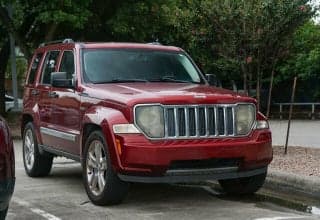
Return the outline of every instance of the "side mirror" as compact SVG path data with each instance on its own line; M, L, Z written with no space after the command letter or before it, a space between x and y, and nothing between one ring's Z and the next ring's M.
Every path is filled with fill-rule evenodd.
M207 74L205 75L207 80L209 84L210 85L215 86L219 86L219 81L216 76L215 74Z
M51 75L51 84L53 87L62 88L69 88L74 89L74 83L73 79L68 79L67 77L67 73L65 72L52 72Z

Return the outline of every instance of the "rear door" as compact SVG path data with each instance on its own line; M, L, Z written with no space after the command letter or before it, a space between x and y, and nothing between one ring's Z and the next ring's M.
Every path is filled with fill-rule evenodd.
M29 114L33 114L33 110L36 104L38 93L35 87L36 80L36 76L38 76L40 69L41 64L42 62L43 54L44 53L40 52L35 54L32 60L32 62L29 68L29 73L26 80L24 88L24 92L23 101L24 102L23 107L23 111L29 113Z
M42 144L49 146L52 146L53 141L52 135L48 132L51 128L50 123L52 111L51 106L51 72L57 71L57 67L58 59L60 52L59 50L53 50L46 53L44 62L42 70L40 77L39 82L34 89L37 94L37 99L39 115L40 123L40 131L42 139Z

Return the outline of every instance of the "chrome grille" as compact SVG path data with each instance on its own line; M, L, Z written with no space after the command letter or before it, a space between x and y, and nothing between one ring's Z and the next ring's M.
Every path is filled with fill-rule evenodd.
M218 137L235 136L236 125L235 124L235 111L236 105L189 105L187 106L175 105L173 106L164 106L165 132L165 138L191 138L198 137L203 138Z

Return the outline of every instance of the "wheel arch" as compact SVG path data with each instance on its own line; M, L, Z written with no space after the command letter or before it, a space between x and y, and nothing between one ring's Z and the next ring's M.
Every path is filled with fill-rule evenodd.
M27 123L31 122L35 121L34 120L31 114L23 114L21 120L21 131L20 131L21 133L21 137L23 137L24 130Z
M118 170L121 166L121 162L115 146L115 137L113 131L113 125L119 123L129 123L121 111L114 109L106 107L95 107L88 110L86 114L84 114L81 133L80 136L80 156L81 162L83 165L84 156L84 152L86 141L89 136L93 131L100 130L104 136L110 155L111 161L112 167L113 165L114 170Z

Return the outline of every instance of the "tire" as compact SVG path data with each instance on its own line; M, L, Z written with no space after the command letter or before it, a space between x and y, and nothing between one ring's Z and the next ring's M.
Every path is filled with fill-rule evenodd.
M88 196L91 201L96 205L104 206L105 205L112 205L121 203L126 196L128 192L129 187L129 183L121 181L118 177L116 173L113 169L111 164L109 151L104 136L101 131L93 131L89 136L85 144L84 154L83 171L83 179L85 188Z
M54 156L42 155L41 155L39 151L37 138L35 134L35 130L33 124L30 122L26 124L23 135L23 157L24 167L26 172L28 176L33 177L40 177L47 176L50 172L52 167L53 157Z
M5 209L0 211L0 220L5 220L7 214L8 208L8 207Z
M257 191L263 186L266 176L267 173L263 173L255 176L242 178L232 179L223 180L219 180L220 185L227 194L240 195L248 195L253 194Z

